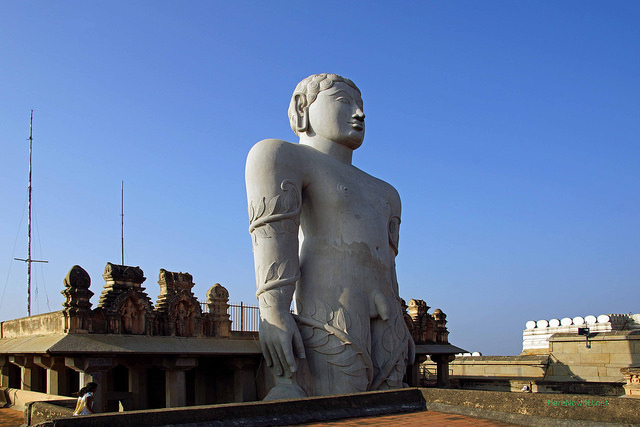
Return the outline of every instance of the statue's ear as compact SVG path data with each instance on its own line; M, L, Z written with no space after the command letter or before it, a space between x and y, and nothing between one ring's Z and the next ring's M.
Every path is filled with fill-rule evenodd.
M295 123L297 134L302 133L308 131L308 110L307 99L305 94L296 94L294 98L295 100L295 107L296 119Z

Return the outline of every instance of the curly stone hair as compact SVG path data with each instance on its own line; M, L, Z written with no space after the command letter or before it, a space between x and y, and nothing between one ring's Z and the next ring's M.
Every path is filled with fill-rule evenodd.
M301 131L298 126L298 113L296 110L296 99L299 98L303 100L302 108L308 108L316 99L319 92L326 90L332 87L335 82L343 82L355 89L361 94L359 89L351 80L335 74L322 73L309 76L303 80L296 86L291 99L288 113L291 127L298 137Z

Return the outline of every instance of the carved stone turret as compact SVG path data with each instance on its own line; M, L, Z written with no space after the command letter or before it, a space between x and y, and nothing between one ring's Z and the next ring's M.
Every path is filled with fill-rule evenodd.
M74 265L69 271L64 280L65 289L61 293L66 297L63 303L65 319L65 332L71 333L88 332L91 327L91 305L90 298L95 294L89 290L91 282L89 274L80 266Z
M408 306L408 313L413 323L413 327L409 328L416 344L423 344L436 342L436 338L435 333L436 325L433 318L428 312L430 307L422 300L410 299Z
M194 285L192 276L188 273L176 272L171 272L161 268L158 283L160 287L160 293L156 305L158 333L162 335L179 336L203 336L202 325L202 310L198 301L191 290Z
M207 291L207 303L209 310L209 316L211 324L211 331L213 336L224 337L229 337L231 329L231 321L228 313L229 303L228 305L229 295L228 290L218 283L216 283Z
M94 328L96 332L120 334L146 334L151 335L155 317L151 300L141 285L146 279L142 270L138 267L125 266L107 263L103 276L106 282L98 304L98 308L94 316Z
M446 326L447 321L446 320L446 314L439 309L435 309L433 314L433 318L435 322L435 333L436 337L435 341L438 343L448 343L448 335L449 333Z

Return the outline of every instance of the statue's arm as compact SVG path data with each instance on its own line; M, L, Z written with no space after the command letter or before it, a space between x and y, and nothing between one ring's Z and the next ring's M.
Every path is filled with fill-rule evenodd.
M274 367L278 376L288 372L295 372L297 368L294 355L301 359L305 357L301 336L294 319L290 312L290 308L296 282L300 275L298 251L298 238L299 220L302 203L302 177L292 144L276 140L264 140L255 145L248 155L245 174L249 213L250 231L253 247L258 300L260 309L260 341L267 365Z
M392 210L388 225L389 238L389 242L391 249L391 275L396 296L398 300L400 304L399 288L397 280L396 267L395 259L398 253L399 243L399 232L401 209L400 198L396 191L394 190L391 204ZM407 328L408 336L408 351L407 358L409 364L413 364L415 360L415 344Z

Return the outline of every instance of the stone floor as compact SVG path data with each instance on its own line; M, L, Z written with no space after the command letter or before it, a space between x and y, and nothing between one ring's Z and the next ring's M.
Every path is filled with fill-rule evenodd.
M426 426L435 427L458 426L501 427L514 426L514 425L501 422L459 415L442 413L433 411L424 411L410 413L360 418L354 418L330 422L306 424L303 426L313 427L336 426L385 426L389 425L398 426Z
M410 413L362 418L348 419L331 422L307 424L305 426L313 427L336 426L379 426L383 425L406 426L412 426L416 425L436 427L453 426L460 426L501 427L512 426L511 424L459 415L449 414L432 411L425 411ZM10 408L0 408L0 427L19 427L24 421L24 415L22 411L18 411Z
M17 427L24 423L24 412L15 410L10 408L0 408L0 427Z

